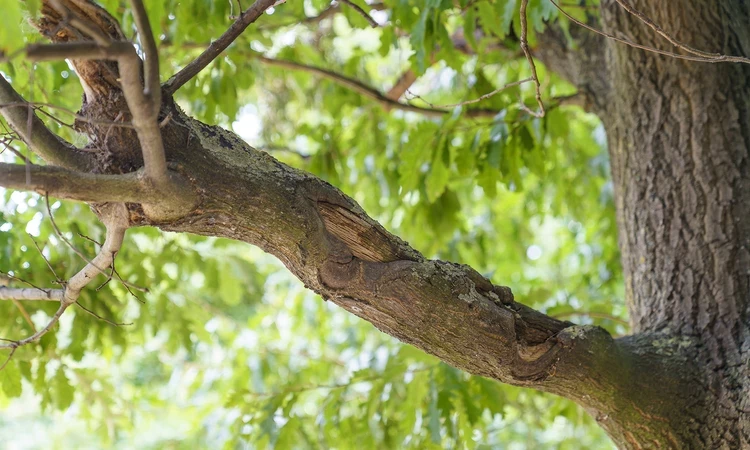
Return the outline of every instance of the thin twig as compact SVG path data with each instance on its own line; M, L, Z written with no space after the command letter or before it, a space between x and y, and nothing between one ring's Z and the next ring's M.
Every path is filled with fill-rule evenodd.
M80 301L76 301L76 305L83 310L97 319L105 322L111 325L119 327L120 326L130 326L134 323L119 323L108 319L101 316L89 309L83 306Z
M21 315L34 333L37 331L35 326L29 314L26 310L22 303L16 299L11 300L19 311Z
M736 56L721 55L714 57L707 57L691 55L684 55L673 52L662 50L633 42L625 38L621 38L601 30L595 28L579 20L572 16L553 0L549 0L568 20L594 33L617 42L636 48L661 55L683 60L698 62L716 63L727 62L736 62L750 64L750 59Z
M96 125L103 125L133 129L135 128L133 124L129 122L120 122L94 119L82 116L67 108L54 104L42 102L16 102L12 103L8 103L0 104L0 108L13 107L26 107L43 113L59 123L72 128L73 127L40 108L45 107L59 110L72 116L79 121Z
M10 352L7 358L0 368L0 371L2 371L7 365L10 361L14 354L17 348L18 347L12 347Z
M528 0L521 0L520 11L520 46L526 58L530 68L531 76L535 85L535 95L536 101L539 107L539 111L533 111L527 108L525 104L522 103L524 109L529 113L535 117L543 118L545 114L545 110L541 95L541 84L538 77L535 63L528 44L527 38L528 30L526 9L528 5Z
M55 281L59 284L62 280L59 277L56 272L53 268L50 262L43 253L37 242L33 239L33 235L32 237L30 233L29 236L34 244L39 253L45 262L48 268L55 277Z
M534 80L530 77L506 84L501 87L474 99L468 100L453 104L441 105L435 105L427 101L422 97L413 93L407 89L406 92L410 93L414 98L418 98L426 103L433 108L442 108L447 109L477 103L487 99L506 89L520 85Z
M369 23L372 28L378 28L379 26L378 22L373 19L367 12L358 5L349 0L339 0L339 2L345 4L351 8L365 19Z
M669 34L651 19L633 6L622 0L615 0L619 5L629 13L644 23L674 46L691 54L711 60L731 62L750 63L750 58L723 55L719 53L714 53L702 51L694 48L678 40Z
M215 41L209 45L204 52L164 83L163 87L166 93L172 94L187 82L194 77L214 60L230 45L237 39L248 26L254 22L268 9L274 6L276 0L256 0L256 2L240 15L238 19Z
M323 77L354 91L379 103L387 110L396 109L409 112L413 112L435 117L440 117L452 111L450 109L426 108L396 101L389 98L379 91L357 80L326 69L294 62L292 61L269 58L258 55L252 55L260 61L268 65L304 71ZM495 110L479 109L468 109L463 114L468 117L495 117L499 111Z

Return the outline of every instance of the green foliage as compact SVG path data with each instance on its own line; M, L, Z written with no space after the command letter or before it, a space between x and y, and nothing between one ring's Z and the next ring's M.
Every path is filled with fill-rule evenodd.
M389 229L429 256L467 263L499 284L511 285L517 299L551 315L603 326L614 334L626 333L612 198L603 132L597 120L576 108L557 106L550 99L572 93L572 87L539 65L548 114L540 120L527 115L519 101L534 105L532 84L508 89L480 102L456 107L437 118L391 110L334 82L309 73L262 64L257 54L323 67L386 91L406 69L421 76L404 97L421 106L453 104L482 96L503 85L529 76L528 66L518 55L518 2L514 0L444 1L385 0L386 11L372 13L387 25L375 29L344 4L339 14L312 25L294 24L329 7L327 0L285 3L260 19L217 61L178 91L177 101L200 120L232 127L256 147L265 148L287 163L312 172L344 190ZM148 287L148 294L111 280L99 289L86 288L77 306L37 345L20 348L0 375L0 442L12 442L14 426L34 426L63 447L164 448L605 448L611 444L590 418L568 401L467 375L400 343L309 293L276 260L249 246L222 240L133 228L117 261L117 272L131 285ZM0 190L0 269L35 285L53 287L85 264L55 233L42 197ZM208 42L221 34L238 12L238 2L172 1L146 3L160 46L163 80L192 59ZM17 57L0 69L28 99L51 102L75 112L80 105L81 87L65 62L31 64ZM61 232L84 254L94 255L104 231L85 205L49 200ZM55 310L55 304L0 302L0 337L19 338L44 325ZM0 49L8 54L39 38L22 17L35 17L39 2L8 2L0 16ZM530 0L529 23L538 32L557 12L546 0ZM133 36L133 14L118 0L101 1ZM51 129L82 146L88 138L46 117ZM471 118L466 111L477 108L498 111L493 118ZM452 39L461 29L471 51L460 50ZM68 123L73 121L63 110L48 110ZM0 157L15 160L10 151Z

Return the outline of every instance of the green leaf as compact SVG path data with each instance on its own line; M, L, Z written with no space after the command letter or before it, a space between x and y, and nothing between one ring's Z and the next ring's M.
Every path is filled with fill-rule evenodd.
M22 393L21 372L17 363L11 359L0 373L0 387L7 398L19 397ZM3 363L8 355L3 355ZM7 351L2 353L8 353Z
M436 148L434 154L433 160L425 180L425 185L428 201L433 204L444 191L447 185L450 175L449 164L450 166L450 150L447 141L443 145Z
M60 367L52 380L52 386L54 390L55 405L58 409L63 410L67 409L73 402L75 391L71 385L62 367Z

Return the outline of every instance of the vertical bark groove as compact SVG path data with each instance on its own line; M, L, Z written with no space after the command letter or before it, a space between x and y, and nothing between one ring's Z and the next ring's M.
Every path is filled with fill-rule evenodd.
M680 446L710 448L734 448L750 445L750 417L744 406L750 393L750 370L745 363L748 356L748 306L750 302L750 224L750 168L747 163L750 140L750 70L746 64L704 64L671 59L608 42L608 70L612 79L613 95L608 115L603 117L608 133L627 298L635 331L698 338L694 355L701 367L702 375L695 385L704 394L695 405L686 408ZM748 55L748 13L746 4L737 0L657 2L642 0L631 3L677 39L701 50L733 55ZM635 42L666 49L670 45L610 0L602 3L602 18L607 31L621 34ZM643 438L636 433L625 440L636 449ZM689 432L691 420L703 426Z

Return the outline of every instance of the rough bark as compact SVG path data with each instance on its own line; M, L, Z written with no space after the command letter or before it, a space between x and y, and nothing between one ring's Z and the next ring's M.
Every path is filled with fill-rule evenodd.
M683 419L673 432L682 448L745 448L750 446L750 345L748 330L748 306L750 302L750 255L748 251L750 202L748 152L750 141L750 71L749 65L696 63L663 57L615 43L608 43L608 72L613 90L603 118L608 133L627 300L635 333L660 333L696 342L691 350L701 371L693 389L676 404ZM701 50L731 55L750 55L748 4L740 0L655 2L642 0L631 3L678 40ZM611 0L602 3L602 20L607 31L646 45L673 50L650 29ZM627 440L630 447L646 446L644 437L633 431L634 438Z
M159 119L170 118L160 130L172 178L186 180L199 199L178 218L161 216L137 203L128 203L131 226L150 225L173 231L225 237L256 245L278 257L307 287L403 341L416 346L461 369L512 384L537 388L571 398L588 410L622 448L745 448L750 446L750 348L748 321L750 285L748 160L750 88L747 66L702 64L669 59L575 32L576 50L553 27L540 38L535 55L579 87L607 127L629 306L636 334L615 341L602 329L557 321L517 303L508 288L494 285L467 266L441 261L431 261L368 217L352 199L318 178L289 167L250 147L234 134L187 117L165 94ZM704 50L737 55L750 54L747 5L741 0L660 2L641 0L634 4L679 39ZM132 130L87 124L87 132L95 137L87 150L92 159L76 168L97 174L129 174L144 164ZM81 114L117 119L128 116L112 63L74 62L88 90ZM644 44L662 45L652 32L610 0L602 2L602 26ZM66 41L77 34L59 30L59 17L47 10L41 27L57 30L52 40ZM116 39L120 27L110 24L101 30ZM127 177L118 179L135 190L143 188ZM113 19L96 11L92 13L107 25ZM22 176L11 167L1 177ZM60 147L55 139L44 139L47 147ZM38 172L50 177L49 184L57 179L51 171ZM85 178L99 184L101 175ZM73 171L63 171L66 177L78 177Z

